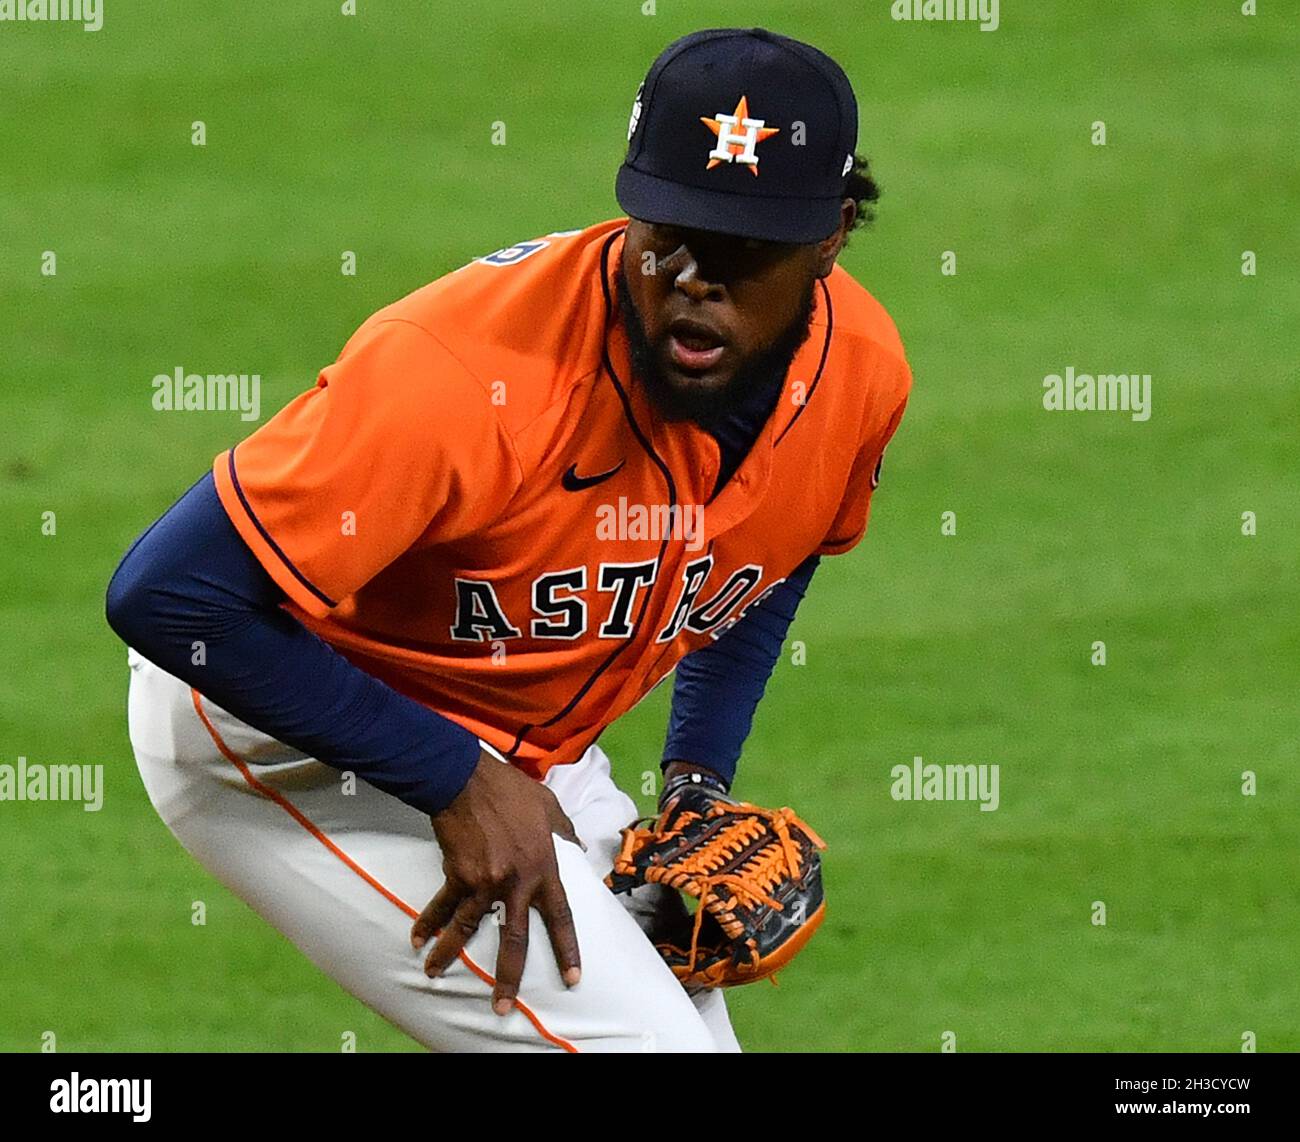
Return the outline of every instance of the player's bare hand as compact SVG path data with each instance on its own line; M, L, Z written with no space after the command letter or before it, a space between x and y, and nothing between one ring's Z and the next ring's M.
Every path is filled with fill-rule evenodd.
M443 854L445 883L414 923L410 938L417 949L436 936L425 962L425 973L436 977L454 961L498 900L504 905L492 1003L495 1012L506 1015L514 1005L527 954L530 907L537 908L545 923L563 982L572 988L581 977L577 936L556 861L552 834L583 844L551 790L484 752L468 783L450 806L430 819Z

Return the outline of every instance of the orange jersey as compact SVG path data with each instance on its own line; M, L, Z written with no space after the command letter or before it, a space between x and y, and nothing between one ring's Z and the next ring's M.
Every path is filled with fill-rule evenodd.
M712 500L720 448L703 428L659 419L631 374L627 339L617 315L615 284L626 218L521 244L472 262L379 311L364 323L313 387L213 464L220 500L245 541L288 597L287 610L356 665L474 733L534 776L578 758L606 727L637 703L686 653L716 637L811 554L847 552L863 537L880 458L903 413L911 379L897 332L885 309L839 265L816 288L811 334L791 364L781 401L738 470Z

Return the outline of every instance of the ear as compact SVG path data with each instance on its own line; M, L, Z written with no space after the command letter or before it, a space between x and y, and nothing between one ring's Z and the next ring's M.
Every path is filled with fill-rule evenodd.
M848 233L857 217L857 202L851 198L847 198L842 201L840 224L832 234L816 246L817 278L825 278L830 274L847 238Z

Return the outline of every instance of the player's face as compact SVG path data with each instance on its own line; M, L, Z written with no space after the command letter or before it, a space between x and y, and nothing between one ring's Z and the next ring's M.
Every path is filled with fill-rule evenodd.
M822 243L800 245L768 242L632 219L626 230L620 298L638 372L661 411L671 419L703 419L731 398L739 388L762 382L775 371L784 376L794 355L807 336L816 279L828 275L854 217L855 205L847 199L840 228Z

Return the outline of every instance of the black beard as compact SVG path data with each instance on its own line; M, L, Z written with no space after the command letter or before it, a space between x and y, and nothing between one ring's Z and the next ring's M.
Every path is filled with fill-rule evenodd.
M815 278L810 281L798 313L768 348L741 362L734 376L721 388L714 390L683 390L673 385L664 374L632 299L623 270L619 267L616 278L618 309L629 341L632 370L658 413L667 421L690 421L705 427L728 407L735 404L747 392L776 390L783 384L795 355L810 335L814 301Z

